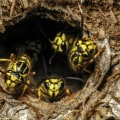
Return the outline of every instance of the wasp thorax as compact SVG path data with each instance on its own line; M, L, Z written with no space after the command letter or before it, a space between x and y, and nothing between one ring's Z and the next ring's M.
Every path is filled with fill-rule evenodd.
M66 36L66 34L61 32L59 32L55 37L53 41L51 41L52 47L55 52L66 52L68 49L68 42Z

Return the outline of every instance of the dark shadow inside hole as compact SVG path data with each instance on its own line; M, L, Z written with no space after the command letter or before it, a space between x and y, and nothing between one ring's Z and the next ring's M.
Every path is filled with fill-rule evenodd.
M69 65L67 56L63 54L57 54L52 61L52 62L51 66L48 62L50 58L53 54L53 49L52 51L51 46L48 39L53 39L57 32L61 31L62 30L67 26L69 30L73 30L73 28L66 23L58 22L53 21L48 19L42 19L36 16L32 16L31 18L23 20L15 25L13 26L8 27L6 31L2 36L0 41L1 45L5 50L5 51L4 55L0 54L1 58L3 56L7 57L11 54L9 53L14 53L18 55L22 52L28 54L31 58L35 57L32 55L35 53L37 53L37 63L36 60L34 66L33 70L36 71L35 79L33 84L38 84L41 80L41 78L47 76L51 76L68 77L80 77L82 76L75 73L71 70ZM84 83L80 82L82 81L74 80L67 80L66 84L67 83L73 89L70 91L75 91L81 89Z

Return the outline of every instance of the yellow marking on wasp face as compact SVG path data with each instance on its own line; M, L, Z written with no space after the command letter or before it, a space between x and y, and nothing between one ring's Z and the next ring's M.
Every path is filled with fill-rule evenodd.
M56 37L55 40L55 41L59 47L62 43L62 39L60 37Z
M86 52L87 48L86 45L80 45L80 46L84 52L85 50Z
M10 88L15 88L16 85L13 81L10 85Z
M80 40L78 40L78 44L80 44L81 46L82 42L81 40Z
M95 43L94 42L90 40L91 41L86 41L85 44L88 45Z
M60 91L56 91L55 94L55 96L59 96L58 95Z
M87 53L86 51L82 54L88 56L88 52Z
M88 48L90 50L95 50L96 49L95 45L89 45Z
M63 32L61 37L62 39L62 41L64 41L66 40L66 36Z
M44 82L48 83L49 87L48 92L49 96L53 97L53 95L56 96L58 96L58 93L59 95L61 84L64 82L60 79L56 79L52 78L54 79L48 79Z
M7 71L6 75L9 76L12 74L8 72Z
M8 72L7 75L9 74L11 81L19 81L18 76L14 74Z
M9 86L11 84L11 80L7 80L6 82L6 86Z
M50 97L53 97L53 95L56 96L58 96L59 92L60 91L50 91L49 89L48 93Z
M11 75L11 80L14 81L18 80L18 77L14 75Z

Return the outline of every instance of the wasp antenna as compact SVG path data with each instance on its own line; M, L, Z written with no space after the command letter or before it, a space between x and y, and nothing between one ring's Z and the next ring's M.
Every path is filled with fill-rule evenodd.
M6 59L2 58L1 57L0 62L11 62L11 59Z
M74 80L78 80L79 81L84 82L84 80L78 77L66 77L66 79Z
M42 63L45 75L47 75L47 69L46 60L43 54L41 54Z
M35 19L36 22L35 23L38 29L42 34L46 40L49 40L49 38L45 31L42 29L42 26L39 20L37 19Z
M52 61L52 60L56 54L56 52L54 52L54 54L50 57L49 62L50 65Z
M0 72L4 74L5 75L7 74L3 71L1 69Z
M50 39L48 39L51 44L54 42Z
M81 15L81 26L80 26L82 30L81 31L81 36L83 36L83 26L84 22L83 24L84 21L83 16L83 12L81 7L79 3L78 5Z

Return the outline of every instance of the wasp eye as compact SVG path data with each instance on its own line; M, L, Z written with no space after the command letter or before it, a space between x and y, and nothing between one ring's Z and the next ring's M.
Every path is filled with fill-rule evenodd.
M44 82L45 87L48 89L49 89L50 85L48 82Z
M62 42L63 47L65 44L65 42Z
M86 54L81 55L85 58L88 58L88 55Z
M66 46L65 42L62 42L61 47L62 50L65 51L66 51Z
M11 73L14 71L10 70L7 72Z
M64 87L64 83L62 83L59 85L59 89L62 90Z
M19 79L20 81L24 81L23 77L19 75Z
M79 54L77 50L75 53L75 55L78 55Z
M79 46L79 43L77 41L76 46Z
M10 74L14 71L10 70L6 72L8 73L6 74L9 74L10 72Z

